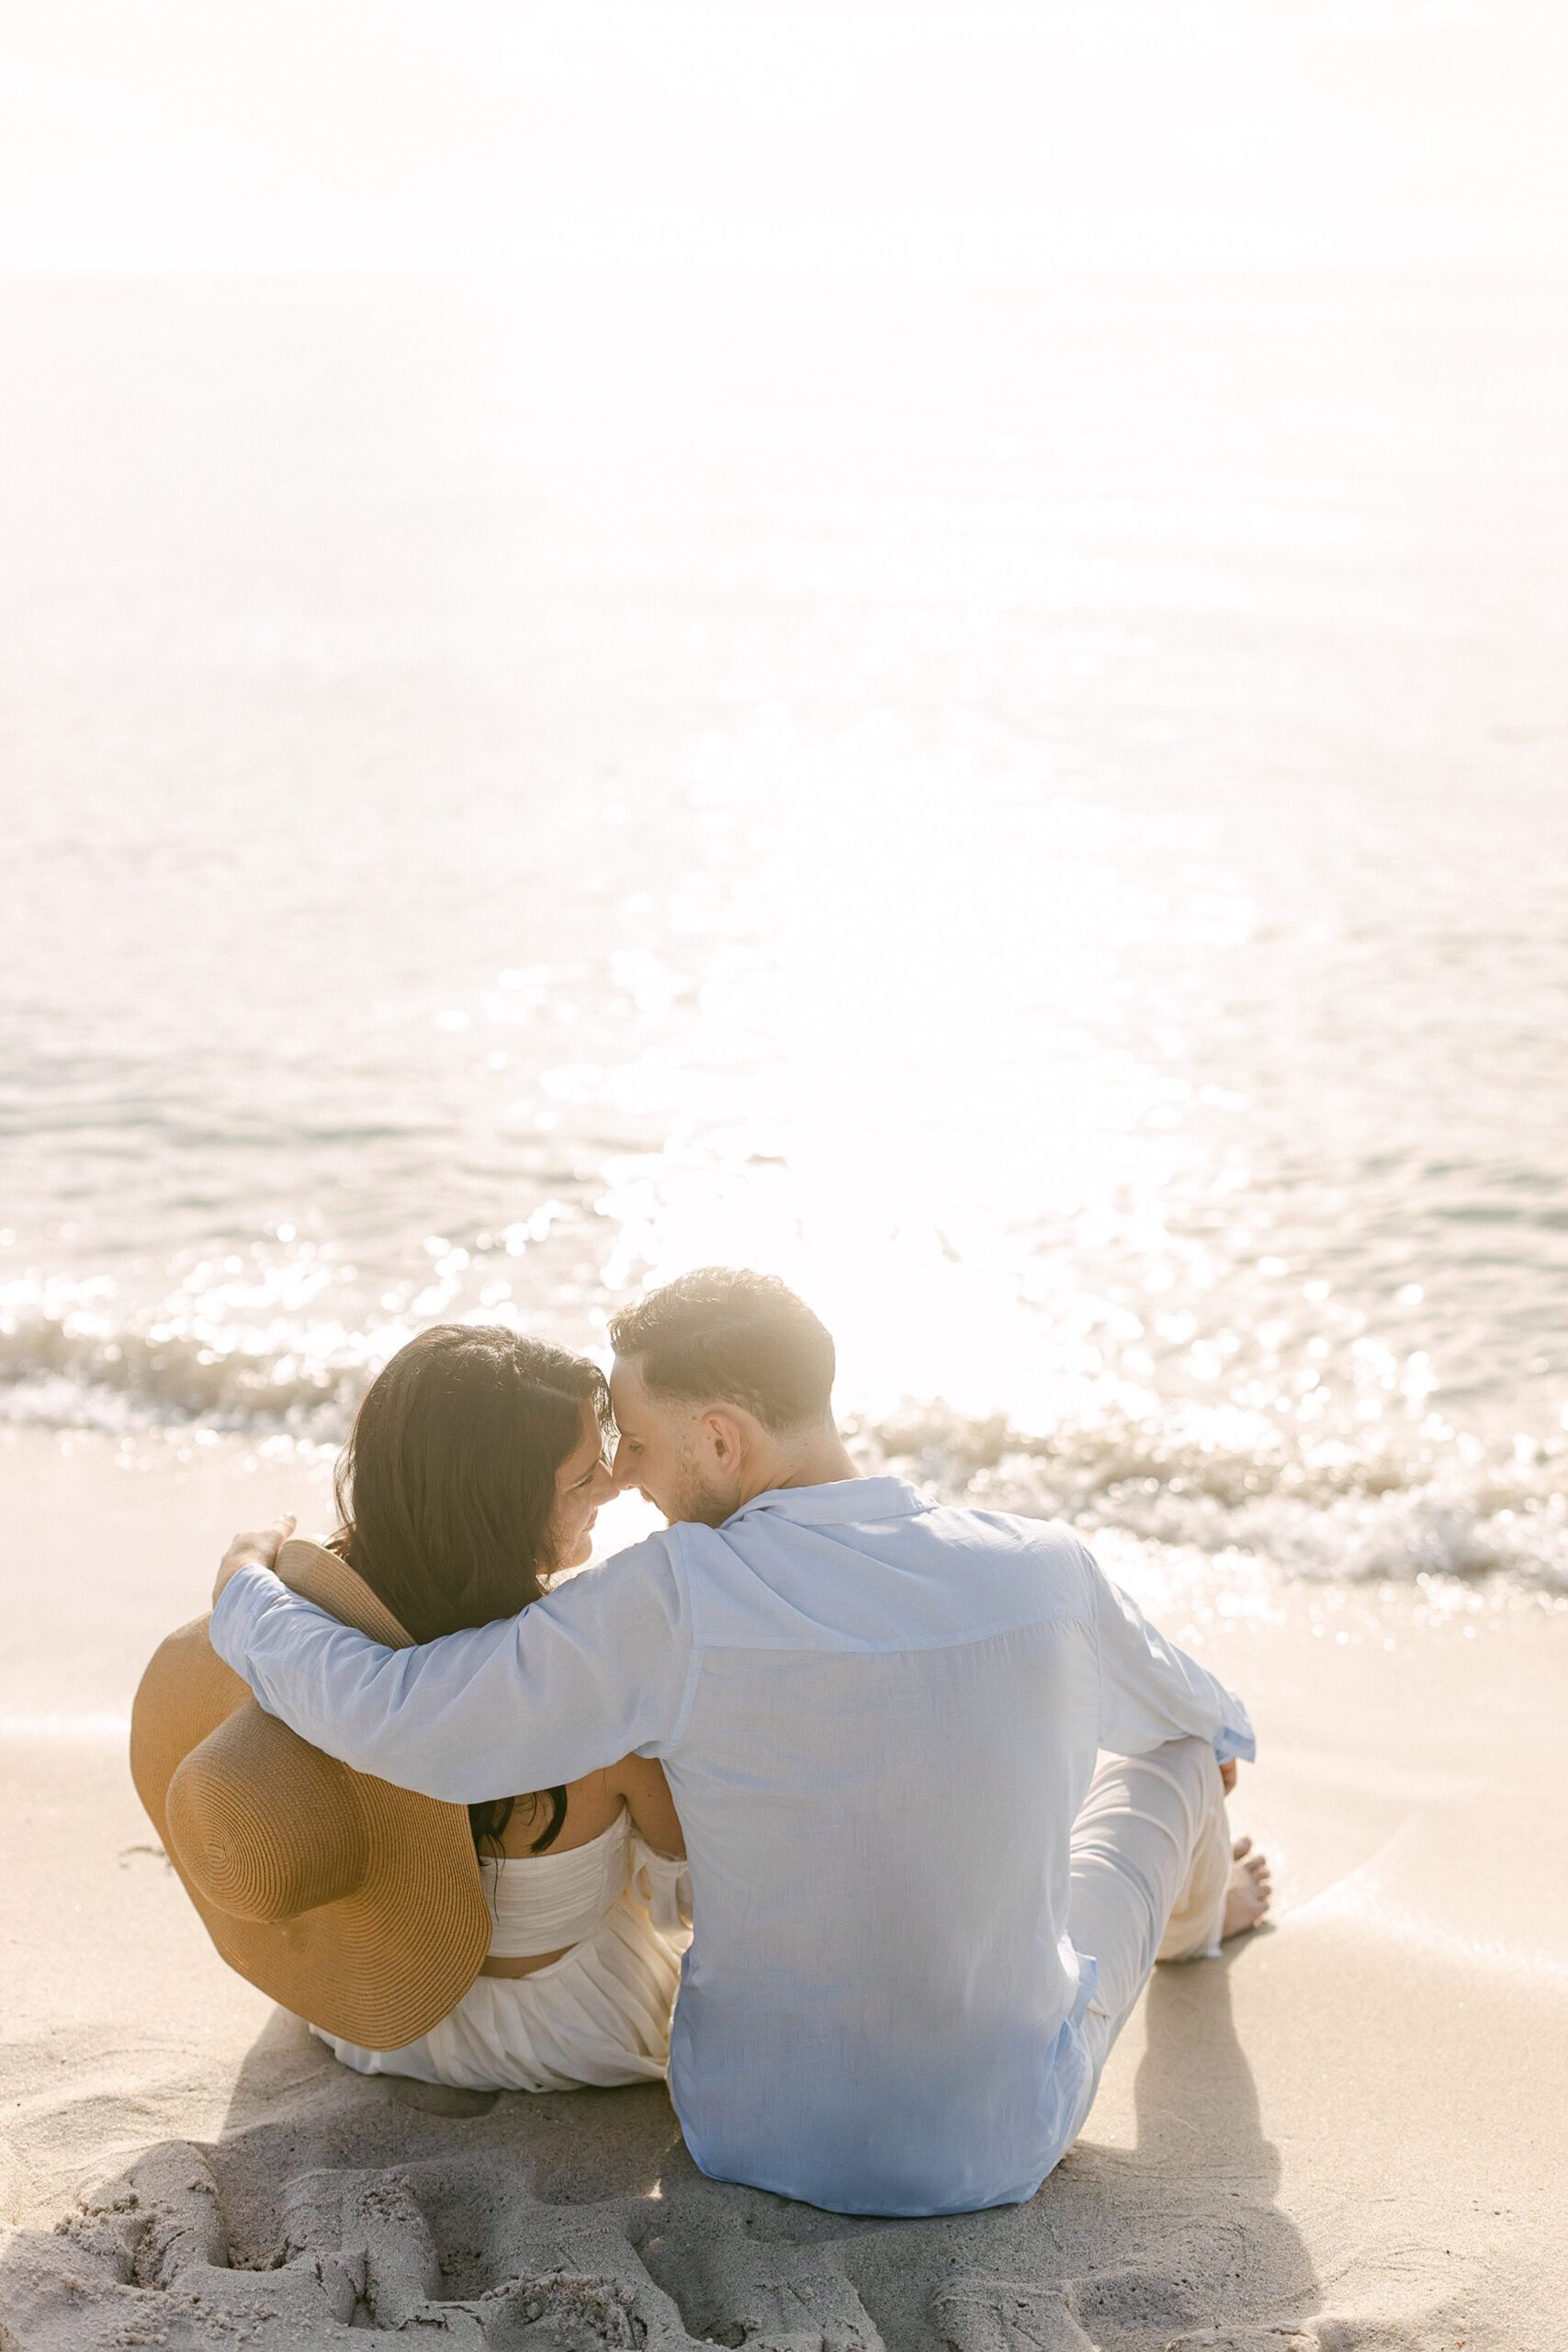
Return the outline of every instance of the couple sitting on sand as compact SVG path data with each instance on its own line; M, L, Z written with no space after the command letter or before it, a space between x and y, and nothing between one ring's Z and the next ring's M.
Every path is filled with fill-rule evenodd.
M704 2172L846 2212L933 2215L1030 2199L1082 2128L1108 2052L1156 1961L1198 1958L1260 1919L1269 1894L1263 1860L1229 1842L1223 1798L1255 1742L1242 1702L1149 1624L1065 1527L926 1501L900 1478L858 1476L833 1423L831 1337L782 1283L716 1269L677 1280L613 1322L614 1372L501 1329L427 1330L389 1363L366 1396L340 1475L341 1529L329 1552L274 1530L237 1539L223 1561L212 1618L165 1643L138 1695L132 1765L170 1852L225 1957L310 2021L350 2066L473 2086L548 2089L667 2076L688 2148ZM668 1516L667 1528L576 1578L550 1580L587 1558L597 1505L635 1487Z

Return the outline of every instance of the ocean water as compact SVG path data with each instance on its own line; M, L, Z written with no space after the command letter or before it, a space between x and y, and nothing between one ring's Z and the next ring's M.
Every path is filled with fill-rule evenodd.
M729 1260L784 1272L834 1326L855 1442L942 1491L1049 1512L1178 1562L1339 1580L1506 1577L1568 1594L1564 1036L1568 1036L1568 486L1560 419L1562 284L1546 273L1376 269L1082 275L1022 286L771 282L747 300L627 287L608 305L548 275L494 286L373 277L13 280L0 412L0 703L7 873L0 1047L0 1417L158 1445L171 1430L333 1444L373 1368L430 1319L513 1320L595 1351L615 1304L689 1264Z

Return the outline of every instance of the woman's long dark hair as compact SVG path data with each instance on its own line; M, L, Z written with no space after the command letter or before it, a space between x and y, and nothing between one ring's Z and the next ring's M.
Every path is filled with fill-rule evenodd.
M610 1403L604 1375L589 1360L502 1327L438 1326L423 1331L392 1357L369 1386L336 1468L335 1498L341 1524L333 1545L418 1643L513 1615L540 1594L553 1566L550 1533L558 1470L581 1442L584 1403L607 1432ZM504 1798L468 1806L477 1848L500 1846L514 1801ZM547 1849L565 1824L565 1786L545 1792L551 1815L532 1850Z

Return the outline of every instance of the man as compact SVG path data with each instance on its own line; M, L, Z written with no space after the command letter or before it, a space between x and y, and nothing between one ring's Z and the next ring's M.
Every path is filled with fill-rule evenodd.
M814 1314L778 1281L716 1268L683 1277L613 1321L616 1482L647 1494L672 1523L505 1622L400 1652L381 1648L288 1592L264 1566L269 1539L241 1538L223 1564L211 1640L268 1710L353 1768L453 1803L569 1781L634 1751L661 1760L687 1837L694 1928L672 2030L670 2088L692 2156L704 2171L843 2211L927 2215L1030 2198L1081 2128L1106 2054L1157 1957L1193 1956L1261 1917L1269 1893L1261 1858L1231 1867L1221 1780L1255 1745L1240 1700L1147 1624L1066 1528L927 1502L901 1479L859 1476L832 1421L833 1342Z

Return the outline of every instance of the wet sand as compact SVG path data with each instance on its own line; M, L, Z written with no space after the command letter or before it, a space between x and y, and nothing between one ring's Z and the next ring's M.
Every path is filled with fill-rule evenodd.
M1085 2138L1027 2207L935 2222L852 2221L701 2179L660 2089L499 2098L357 2079L216 1959L130 1788L119 1727L141 1659L167 1627L199 1611L227 1531L291 1502L322 1509L323 1478L220 1444L118 1467L107 1441L19 1432L0 1447L8 1496L7 1653L0 1672L6 2041L0 2058L0 2345L6 2352L94 2352L128 2345L283 2348L434 2334L465 2347L747 2345L764 2352L907 2352L1316 2346L1551 2352L1568 2342L1561 2226L1568 2188L1568 1829L1561 1804L1568 1619L1529 1601L1434 1619L1419 1592L1358 1597L1335 1627L1308 1589L1284 1589L1279 1616L1209 1634L1204 1656L1252 1702L1262 1750L1232 1810L1274 1858L1278 1924L1213 1962L1160 1973L1113 2057Z

